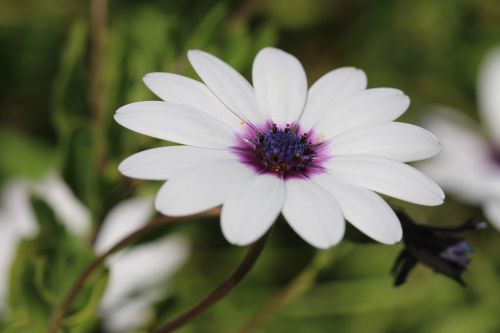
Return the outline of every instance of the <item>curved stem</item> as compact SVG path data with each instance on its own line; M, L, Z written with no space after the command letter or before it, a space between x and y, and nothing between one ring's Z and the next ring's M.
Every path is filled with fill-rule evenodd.
M71 306L88 279L98 268L102 266L105 260L111 255L121 249L132 241L137 239L146 234L161 227L176 221L185 220L189 218L202 217L211 217L219 215L219 209L213 209L196 215L181 217L171 217L163 216L154 220L150 223L135 231L125 237L105 252L99 256L93 261L87 267L80 275L66 295L66 296L61 304L54 312L46 333L54 333L58 332L60 324L65 314Z
M227 280L211 293L194 306L180 315L175 319L169 322L156 331L156 333L165 333L174 331L192 320L205 310L216 303L231 291L247 274L255 264L263 249L268 237L269 232L256 242L252 244L249 250L241 263L236 270Z

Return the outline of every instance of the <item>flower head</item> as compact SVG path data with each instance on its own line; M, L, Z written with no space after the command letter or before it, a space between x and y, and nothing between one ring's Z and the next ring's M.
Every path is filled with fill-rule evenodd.
M421 164L420 168L431 175L441 186L465 202L481 206L487 218L500 231L500 96L498 92L500 88L500 49L496 49L488 55L480 71L478 88L479 108L479 113L487 132L486 136L481 134L482 130L471 120L452 109L447 107L433 107L430 111L424 125L439 136L444 148L442 154L435 159Z
M409 273L419 262L431 268L435 271L448 277L456 281L463 286L465 285L462 275L470 262L470 258L466 255L472 253L472 249L467 240L451 235L458 232L481 228L485 225L470 220L458 226L447 228L435 227L417 224L407 215L401 211L397 213L403 227L403 235L404 247L397 259L393 267L392 272L395 278L394 285L399 286L405 282Z
M341 240L345 227L344 218L371 238L390 245L401 239L401 226L394 212L376 192L422 205L440 205L443 201L444 195L439 186L420 172L403 163L432 157L440 151L439 141L425 129L394 121L409 107L409 98L399 90L388 88L366 89L367 79L363 71L349 67L337 69L324 75L308 91L306 75L299 61L290 54L275 48L265 48L258 53L253 64L253 86L231 67L213 55L197 50L188 52L189 60L203 82L168 73L155 73L144 76L145 84L164 101L135 102L117 110L115 118L118 123L139 133L182 144L178 146L158 148L138 153L124 160L118 169L125 175L140 179L168 180L157 195L155 207L164 214L176 216L193 214L222 204L221 223L223 234L233 244L246 245L261 237L281 212L290 225L304 240L319 248L328 248Z
M0 192L0 315L8 311L7 300L9 275L19 242L23 239L28 239L37 235L39 230L38 222L31 203L31 196L35 195L44 200L54 211L56 215L70 232L81 235L89 230L90 225L89 212L78 200L69 187L60 176L53 173L49 173L37 182L26 179L11 179L2 188Z
M105 326L109 332L128 332L143 326L147 320L148 311L165 294L164 285L168 278L176 272L187 259L189 252L189 247L186 241L178 235L163 237L154 241L120 251L108 258L107 263L110 274L108 285L100 305L100 310ZM107 251L121 239L146 224L154 213L152 198L133 198L121 202L117 205L106 215L95 245L96 252L101 254Z

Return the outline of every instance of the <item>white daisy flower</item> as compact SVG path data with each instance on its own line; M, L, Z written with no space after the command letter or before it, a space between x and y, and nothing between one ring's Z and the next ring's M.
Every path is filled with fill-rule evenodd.
M110 332L126 332L136 329L145 323L149 309L164 295L163 283L186 262L189 252L188 243L178 235L174 235L118 252L110 257L106 262L110 272L110 279L100 307L105 325ZM83 237L90 231L90 212L78 199L61 177L53 173L49 173L41 181L35 182L24 179L11 180L2 189L0 197L0 316L8 312L7 296L9 275L19 242L23 239L34 237L38 234L38 223L30 201L30 195L36 195L46 202L69 231L76 236ZM105 218L95 245L96 252L101 255L124 237L145 225L153 215L154 211L152 198L133 198L121 202L110 211ZM152 289L144 291L145 287Z
M165 295L163 286L170 276L174 274L187 260L189 253L189 246L185 239L177 235L164 237L152 242L121 251L108 258L107 263L110 273L109 283L100 306L100 310L106 329L110 332L129 332L140 327L146 322L149 309ZM149 198L134 198L123 201L112 209L106 217L96 242L95 249L100 254L105 252L124 237L145 225L154 213L153 200Z
M34 237L38 232L38 223L30 201L30 195L36 194L47 203L70 231L78 223L78 231L86 231L85 223L89 224L88 211L76 198L64 181L53 173L49 173L41 181L36 182L25 179L12 179L2 188L0 202L0 314L4 314L8 309L7 303L8 283L11 266L16 254L18 245L21 240ZM72 216L68 219L64 218Z
M294 56L274 48L265 48L258 53L253 65L253 87L235 70L215 56L197 50L189 51L188 59L204 83L171 73L152 73L144 77L145 84L163 100L133 103L122 107L115 114L116 121L131 130L157 138L179 143L184 145L152 149L133 155L121 163L119 170L125 175L139 179L167 180L157 195L155 207L164 214L174 216L193 214L222 204L221 220L222 232L229 242L239 245L251 244L266 232L281 212L289 224L304 240L319 248L327 248L341 241L345 227L344 218L371 238L383 243L391 244L401 240L401 226L393 210L373 191L421 205L440 205L445 195L439 186L419 171L403 163L432 157L440 151L440 144L432 134L419 127L393 121L406 111L410 99L399 90L388 88L366 89L367 81L364 71L354 68L339 68L320 78L308 91L305 70Z
M496 49L488 55L480 71L478 89L480 117L488 131L488 137L482 135L479 126L458 111L445 107L432 107L425 121L425 127L437 134L440 138L444 148L442 154L432 161L421 164L420 168L431 175L441 186L465 202L481 206L488 220L500 230L500 88L500 49Z
M85 236L90 232L91 222L90 212L85 206L75 195L71 189L62 178L54 173L49 173L38 183L33 183L33 190L39 197L44 199L54 212L64 224L69 231L74 234L80 236Z
M33 212L29 203L28 191L26 182L22 181L10 181L2 190L0 201L0 315L7 311L7 304L8 284L10 268L15 255L18 243L21 239L31 237L37 233L38 229Z

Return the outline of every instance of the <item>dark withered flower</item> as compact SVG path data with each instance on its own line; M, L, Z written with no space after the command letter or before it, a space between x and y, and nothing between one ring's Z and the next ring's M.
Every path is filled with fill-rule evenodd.
M444 275L454 280L464 287L465 283L462 276L471 260L468 256L473 250L466 240L455 235L452 235L462 231L482 228L486 227L484 223L478 223L471 219L460 225L452 227L436 227L425 225L420 225L414 222L408 215L403 212L397 212L397 215L402 225L404 247L396 260L392 269L392 273L395 278L394 285L399 286L405 282L410 271L419 263L429 267L436 272Z

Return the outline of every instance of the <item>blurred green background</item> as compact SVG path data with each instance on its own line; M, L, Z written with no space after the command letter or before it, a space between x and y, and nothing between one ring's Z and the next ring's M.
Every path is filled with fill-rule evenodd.
M413 102L403 120L417 123L423 107L433 104L450 105L477 119L476 83L479 65L489 49L500 43L500 4L495 0L390 1L358 0L143 1L135 0L109 1L107 23L96 31L90 1L34 0L2 0L0 6L0 183L18 176L37 180L49 170L59 171L77 196L91 211L93 224L96 230L110 208L124 199L136 195L154 194L161 183L126 179L117 172L117 164L134 152L165 144L119 127L112 119L115 110L126 103L155 98L142 83L142 76L148 72L163 71L195 76L186 58L187 49L198 48L216 54L249 77L252 61L259 49L273 44L297 56L304 65L310 83L331 69L346 65L359 67L367 72L370 87L385 86L403 89ZM292 281L293 287L280 307L255 330L259 332L482 333L500 332L500 235L491 228L470 235L469 239L475 250L472 263L465 277L469 287L465 288L420 266L402 287L392 288L391 266L401 247L345 241L329 251L317 251L297 237L282 220L274 229L262 257L244 282L229 296L180 331L185 332L237 332L256 313ZM72 236L54 220L53 214L41 202L34 202L42 232L37 238L22 242L15 262L9 288L10 314L0 319L0 332L43 332L51 313L81 270L95 256L85 242ZM238 264L246 250L227 244L215 220L180 223L164 229L161 234L180 232L188 238L192 247L190 259L170 282L170 295L155 306L145 327L136 332L149 332L215 288ZM105 280L103 270L85 289L72 311L76 320L66 321L63 332L105 332L96 310ZM480 210L459 203L451 197L442 207L424 208L393 201L394 205L403 206L420 222L441 225L459 223L471 216L482 218Z

